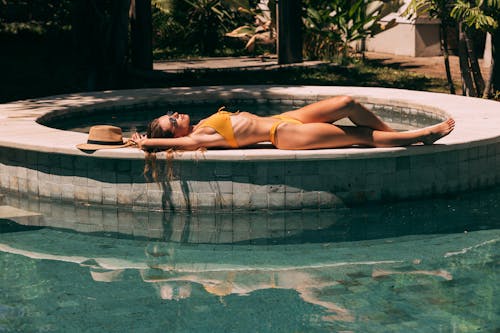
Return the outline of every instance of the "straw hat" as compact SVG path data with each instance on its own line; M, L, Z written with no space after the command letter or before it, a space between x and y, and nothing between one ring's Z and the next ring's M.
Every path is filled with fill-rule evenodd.
M120 127L113 126L107 125L97 125L90 128L87 143L78 144L76 147L82 150L91 150L106 149L121 148L130 146L134 144L132 140L124 141L122 135L122 131Z

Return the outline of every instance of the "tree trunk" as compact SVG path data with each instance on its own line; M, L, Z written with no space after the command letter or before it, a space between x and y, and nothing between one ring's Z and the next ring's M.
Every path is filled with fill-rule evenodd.
M491 34L492 42L492 61L490 70L491 76L490 75L491 85L491 90L494 94L500 91L500 26Z
M485 89L484 89L482 97L486 99L490 97L491 93L491 83L494 67L492 63L491 44L491 34L487 33L486 39L486 43L484 57L483 56L484 65L489 68L488 69L488 75L486 80L485 81ZM487 54L488 52L488 43L489 45L489 54ZM489 63L486 62L489 60Z
M490 97L492 89L492 78L495 66L492 63L489 68L488 73L489 74L488 78L485 83L485 89L484 89L482 97L486 99Z
M145 70L153 70L152 41L152 23L151 0L135 0L135 11L133 11L131 19L131 54L132 64L135 68Z
M302 36L301 28L302 24L301 17L301 0L282 0L276 1L277 11L277 26L278 36L277 40L278 64L285 64L302 62Z
M110 43L111 47L111 67L114 86L115 85L122 81L126 68L128 52L128 34L129 20L128 13L130 5L130 0L113 0L112 6L111 25L111 39Z
M107 76L106 69L108 58L107 46L108 28L104 14L105 9L102 3L94 1L79 0L73 2L72 13L73 18L72 23L72 32L74 37L75 51L75 62L81 66L86 78L86 89L89 91L106 89Z
M441 45L443 52L444 61L447 79L448 84L450 92L450 94L455 94L455 88L454 86L450 68L449 57L448 49L447 34L447 29L444 23L441 23L440 26L441 41Z
M469 63L467 48L463 26L463 23L459 23L459 59L461 75L462 83L462 95L476 97L476 93L474 88L473 81L471 75L471 71Z
M484 82L478 61L474 46L474 42L470 37L468 30L469 29L465 27L464 34L470 66L476 90L476 96L482 96L484 89Z

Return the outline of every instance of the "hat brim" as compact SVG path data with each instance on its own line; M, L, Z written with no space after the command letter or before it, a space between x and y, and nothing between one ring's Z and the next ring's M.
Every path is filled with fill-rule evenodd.
M76 145L77 148L81 150L92 150L109 149L124 148L133 146L134 142L132 140L128 140L121 145L108 145L92 144L84 143Z

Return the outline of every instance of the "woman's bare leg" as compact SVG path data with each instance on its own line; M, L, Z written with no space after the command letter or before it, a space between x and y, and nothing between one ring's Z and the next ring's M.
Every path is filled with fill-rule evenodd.
M296 110L286 112L281 115L283 115L297 119L304 123L331 123L344 118L349 118L352 122L358 126L362 126L381 131L394 131L391 127L384 122L375 114L349 96L336 96L303 107Z
M298 125L290 124L283 124L278 129L276 147L282 149L309 149L332 148L345 147L357 145L376 147L387 147L406 146L421 142L425 144L431 144L450 133L453 129L455 123L453 119L449 119L436 125L420 129L402 132L391 132L375 130L366 127L336 126L331 124L319 123Z

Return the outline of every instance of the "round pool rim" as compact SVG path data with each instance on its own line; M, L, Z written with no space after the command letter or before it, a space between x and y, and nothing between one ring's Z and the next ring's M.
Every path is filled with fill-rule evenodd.
M119 107L134 104L151 104L159 99L172 101L187 100L254 98L295 99L301 101L305 99L320 99L338 95L349 95L362 102L369 101L382 101L388 104L395 103L399 105L416 106L438 113L444 118L448 115L456 120L456 128L452 133L431 146L421 147L417 146L388 148L345 148L299 151L292 151L272 149L251 149L209 150L203 153L203 160L222 160L299 159L318 159L369 157L381 157L385 155L417 153L423 149L427 152L453 149L458 145L474 146L490 140L499 140L500 134L500 103L490 100L437 93L385 88L322 86L264 86L218 86L186 87L109 91L61 95L29 100L18 101L0 105L0 146L74 155L89 155L77 149L75 145L86 141L86 134L60 130L41 125L36 121L48 114L61 114L84 108L110 106ZM91 154L97 157L128 158L143 158L143 152L133 148L112 150L104 149ZM200 152L184 152L175 157L179 159L200 158Z

